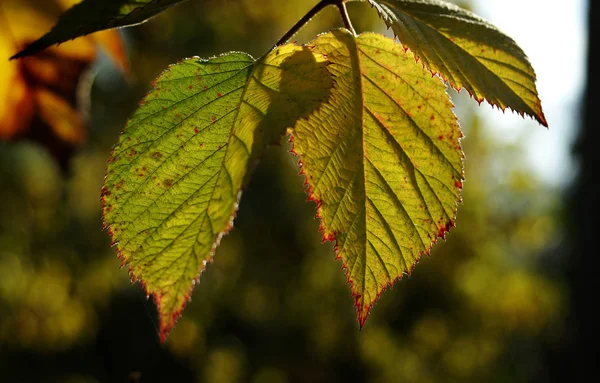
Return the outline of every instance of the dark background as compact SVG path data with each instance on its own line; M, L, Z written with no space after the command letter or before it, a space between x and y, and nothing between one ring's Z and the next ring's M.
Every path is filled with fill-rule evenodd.
M545 184L524 162L524 149L492 140L487 122L467 108L460 112L463 128L467 180L455 230L417 266L412 278L405 278L382 296L362 331L358 329L351 295L330 243L321 244L314 204L306 201L296 163L285 144L270 149L244 193L234 230L223 241L165 347L158 343L156 311L139 284L129 285L126 269L121 269L101 223L99 195L108 154L126 120L148 88L150 81L170 63L191 55L206 56L242 48L257 57L267 50L315 1L238 0L224 1L208 0L185 3L126 33L134 79L125 80L104 57L96 67L98 73L92 89L88 142L69 157L64 171L45 148L28 140L0 144L0 381L5 382L349 382L515 382L586 381L595 375L597 358L598 253L594 241L600 186L592 171L600 155L596 147L600 139L594 111L598 104L597 90L598 2L589 1L589 53L586 93L582 94L579 137L573 149L579 168L575 181L565 189ZM305 42L320 31L342 24L334 10L327 9L296 38ZM352 7L351 14L358 30L376 29L377 17L368 7ZM502 164L502 178L493 173Z

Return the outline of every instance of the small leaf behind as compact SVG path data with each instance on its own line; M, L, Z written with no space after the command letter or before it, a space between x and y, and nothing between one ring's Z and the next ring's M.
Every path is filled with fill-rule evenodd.
M443 82L415 63L413 54L404 51L401 45L381 35L369 33L354 37L344 29L322 35L310 44L316 54L327 56L331 63L328 67L335 84L328 102L308 118L298 120L292 132L295 152L300 156L310 198L316 201L324 239L334 241L337 255L343 262L356 304L359 324L363 325L372 306L381 292L404 274L410 273L423 253L428 253L438 237L442 237L453 226L463 178L462 155L459 140L462 136Z
M278 48L256 62L245 53L231 53L207 60L192 58L173 65L156 80L154 90L147 95L127 125L111 155L102 194L104 218L124 264L128 265L133 280L141 280L148 294L154 295L160 318L160 335L163 342L181 313L201 272L211 259L222 235L231 228L241 191L250 170L270 142L275 141L301 117L305 117L327 99L331 84L324 57L311 54L308 49L289 44Z
M133 25L141 23L183 0L84 0L66 11L59 19L56 25L44 36L30 44L23 50L11 57L11 59L23 57L34 54L55 44L59 44L98 31Z
M368 1L376 9L380 16L393 31L403 45L411 50L418 59L430 70L441 75L456 89L464 88L479 102L485 100L503 110L508 107L519 113L531 116L541 124L547 127L547 122L543 113L536 86L536 75L526 55L514 41L485 20L470 12L446 1L434 0L357 0Z

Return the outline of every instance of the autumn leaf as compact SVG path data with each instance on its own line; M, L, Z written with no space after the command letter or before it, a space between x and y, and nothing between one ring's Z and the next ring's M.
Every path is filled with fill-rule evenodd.
M536 75L525 53L515 42L492 25L478 16L447 1L435 0L353 0L357 1L367 1L376 9L380 16L393 31L403 45L412 51L423 64L433 72L439 74L457 89L465 88L479 103L485 100L503 110L508 107L521 114L525 114L534 118L542 125L547 126L536 87Z
M52 30L30 44L26 48L14 55L12 59L32 55L53 45L58 44L99 31L133 25L141 23L172 6L185 0L84 0L80 2L71 0L58 0L63 4L72 6L60 18Z
M46 147L65 170L72 149L86 142L85 120L77 107L77 90L80 80L95 58L100 45L125 73L129 68L122 40L117 32L109 31L54 47L37 55L10 62L7 58L51 25L64 6L73 2L68 0L53 1L42 4L34 1L0 0L0 57L5 57L0 62L0 138L4 140L13 140L27 138L37 141Z
M301 159L302 171L306 177L309 197L316 202L324 240L335 241L336 256L342 260L355 300L360 326L364 324L371 308L382 291L404 275L410 273L422 255L429 252L434 243L453 226L463 180L462 155L459 140L462 136L443 82L415 63L412 53L404 51L401 45L378 34L368 33L355 37L346 30L337 30L320 36L310 44L315 54L327 56L331 64L327 67L335 84L329 100L307 119L299 119L293 129L293 150Z
M310 53L307 48L286 45L276 49L257 61L243 53L230 53L207 60L192 58L173 65L156 80L153 90L146 96L126 127L111 155L102 196L105 224L109 229L123 263L129 267L133 280L141 280L148 294L153 294L159 311L161 340L164 341L183 309L200 274L211 260L222 235L230 230L245 179L268 143L275 141L299 118L306 116L327 98L331 83L324 57Z

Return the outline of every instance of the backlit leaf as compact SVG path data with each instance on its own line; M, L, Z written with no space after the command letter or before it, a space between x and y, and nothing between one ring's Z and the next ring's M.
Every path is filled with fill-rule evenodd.
M156 80L154 89L146 96L126 127L110 158L103 193L104 217L124 263L129 267L133 279L142 281L148 294L153 294L159 311L161 338L163 342L183 309L199 275L211 259L222 235L230 229L244 181L250 169L269 143L275 141L300 117L306 116L328 97L331 81L323 56L313 54L306 48L286 44L256 62L245 53L232 53L207 60L197 58L187 59L172 66Z
M404 274L409 274L423 253L429 253L433 244L453 226L463 180L462 155L459 140L462 136L443 82L415 62L414 56L392 40L377 34L368 33L355 37L344 29L322 35L310 44L317 55L326 55L331 64L327 67L333 77L334 86L329 100L307 119L300 119L292 130L295 153L301 157L302 170L305 174L310 198L316 202L324 239L334 241L337 255L343 262L355 299L359 323L363 325L372 306L381 292Z
M172 6L185 0L83 0L66 11L60 18L52 30L12 57L12 59L34 54L53 45L58 44L99 31L138 24L143 22ZM119 62L120 66L124 67L123 63ZM63 2L72 0L60 0Z
M514 41L485 20L472 13L446 1L434 0L358 0L367 1L376 9L380 16L393 31L403 45L411 50L422 63L433 72L441 74L456 89L464 88L479 102L485 100L503 110L508 107L518 112L535 118L541 125L548 126L542 109L535 83L536 75L524 52Z

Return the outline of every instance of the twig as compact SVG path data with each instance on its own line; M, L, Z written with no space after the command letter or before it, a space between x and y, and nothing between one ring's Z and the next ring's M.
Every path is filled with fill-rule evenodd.
M279 46L285 43L292 37L313 17L323 9L329 5L336 4L340 1L338 0L322 0L316 5L304 16L279 40L275 46Z

